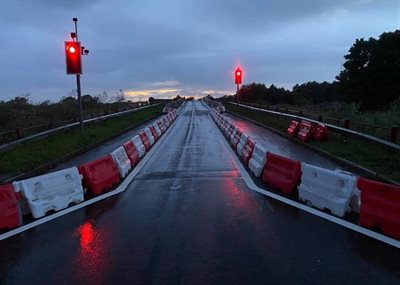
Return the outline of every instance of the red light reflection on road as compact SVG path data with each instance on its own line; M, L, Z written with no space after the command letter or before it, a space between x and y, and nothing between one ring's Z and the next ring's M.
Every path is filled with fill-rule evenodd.
M92 222L86 222L79 227L76 233L80 240L80 248L76 257L74 260L74 272L78 280L83 280L88 283L93 284L103 284L103 276L107 269L108 264L110 264L109 256L107 253L109 245L107 230L104 226L98 229Z

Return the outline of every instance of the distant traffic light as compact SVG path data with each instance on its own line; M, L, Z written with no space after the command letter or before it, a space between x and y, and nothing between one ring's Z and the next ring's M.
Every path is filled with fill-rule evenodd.
M69 74L82 74L81 53L81 49L80 42L70 41L66 41L65 44L66 67L66 73Z
M243 74L241 69L239 68L238 67L235 71L235 84L241 84L242 82L242 74Z

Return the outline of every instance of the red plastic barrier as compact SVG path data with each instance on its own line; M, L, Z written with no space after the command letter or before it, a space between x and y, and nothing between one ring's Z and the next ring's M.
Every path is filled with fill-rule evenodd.
M160 137L158 133L155 129L154 126L150 126L149 128L155 140L155 142L156 140L157 142Z
M240 140L241 134L242 136L242 131L238 129L236 133L231 142L234 147L236 148L238 143Z
M139 136L143 143L145 147L145 150L148 151L150 150L151 146L150 142L148 137L144 131L141 131L139 134Z
M113 160L111 155L107 155L99 159L83 164L78 167L80 173L83 177L83 185L91 192L95 195L98 195L105 191L110 189L116 185L120 182L120 178L118 170Z
M313 131L313 127L311 123L312 122L306 121L301 121L300 128L298 135L298 138L304 142L307 142L310 138L312 135Z
M268 152L267 155L267 162L263 171L262 181L269 184L275 188L280 189L283 193L288 194L292 193L300 183L301 179L301 165L300 161L296 161Z
M291 121L289 126L287 130L287 134L290 136L295 137L297 137L298 133L300 129L300 123L297 121Z
M20 219L17 200L12 184L6 184L0 186L0 229L6 229L4 228L11 229L20 226Z
M255 144L253 140L250 138L248 138L246 143L244 147L243 146L242 154L242 158L246 166L247 165L248 167L249 161L251 159Z
M359 178L357 182L357 186L361 191L360 216L360 225L370 228L377 226L386 234L395 238L400 239L400 187L366 179L364 178Z
M326 125L322 123L319 123L313 133L313 137L315 139L313 140L320 141L327 139L328 133L328 129Z
M132 167L136 166L140 158L139 153L139 152L134 144L130 139L129 141L123 144L123 146L131 162Z

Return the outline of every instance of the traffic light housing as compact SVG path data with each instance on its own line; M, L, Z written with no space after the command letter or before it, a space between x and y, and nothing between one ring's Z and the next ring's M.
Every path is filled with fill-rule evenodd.
M243 73L241 69L239 68L238 67L235 71L234 75L235 79L235 84L242 84L242 77Z
M81 50L81 47L80 42L70 41L66 41L65 44L66 67L66 74L82 74Z

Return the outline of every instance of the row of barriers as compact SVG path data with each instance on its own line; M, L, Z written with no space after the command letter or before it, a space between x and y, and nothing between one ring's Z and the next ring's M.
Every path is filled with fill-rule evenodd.
M306 142L308 142L311 138L315 140L315 141L319 141L326 140L328 137L328 128L325 124L321 123L318 123L316 127L310 122L305 120L299 121L294 120L292 121L291 121L287 130L287 134L292 137L298 137L301 141Z
M245 165L255 177L261 178L262 182L285 195L298 200L309 206L322 210L329 210L334 216L345 217L348 213L353 212L359 216L359 224L367 228L378 228L387 235L400 240L400 187L371 180L338 170L329 170L275 154L269 151L267 146L259 144L252 138L233 124L231 120L212 108L211 115L217 125Z
M121 182L138 163L139 161L151 148L172 124L178 115L177 114L176 108L145 128L140 133L129 140L109 154L95 160L84 163L78 166L11 183L0 185L0 231L12 229L22 225L24 215L31 215L36 219L43 217L51 211L58 211L109 191L118 186Z

